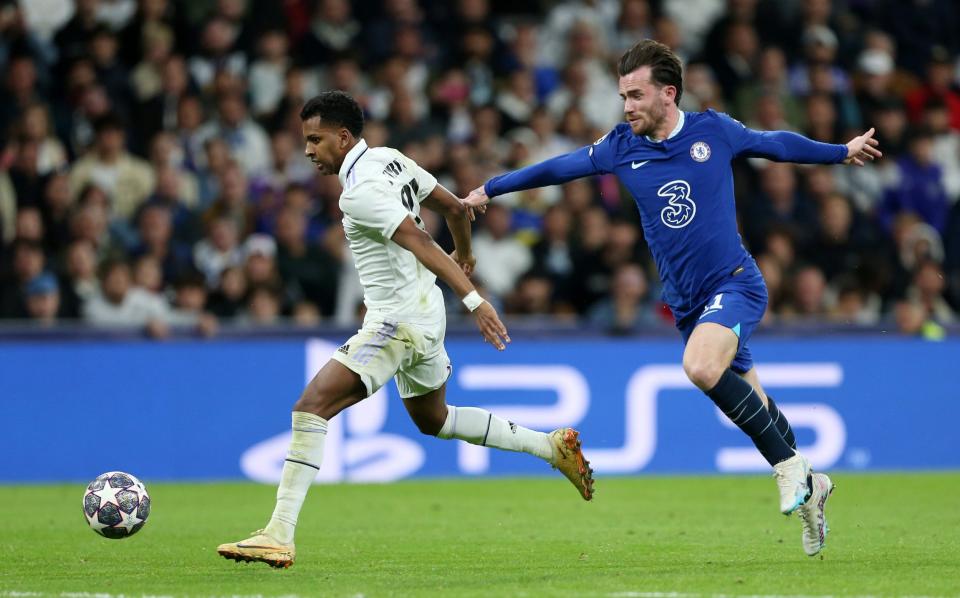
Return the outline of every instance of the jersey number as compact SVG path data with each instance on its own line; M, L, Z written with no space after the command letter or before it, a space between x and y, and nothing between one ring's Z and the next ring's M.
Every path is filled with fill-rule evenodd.
M420 217L414 213L415 197L419 190L419 186L415 178L401 188L401 200L405 208L412 214L417 225L422 225L422 221Z
M692 221L696 213L696 203L691 199L690 184L683 180L675 180L662 185L657 192L658 196L667 198L667 206L661 210L661 219L666 226L676 229L683 228Z

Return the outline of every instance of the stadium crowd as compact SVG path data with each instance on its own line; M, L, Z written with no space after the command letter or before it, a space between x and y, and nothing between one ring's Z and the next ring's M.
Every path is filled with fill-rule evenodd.
M137 326L160 338L179 326L211 335L224 323L248 326L354 324L362 311L362 294L340 227L338 178L318 176L302 154L299 108L321 89L345 89L365 109L367 143L395 147L414 159L462 198L490 176L592 143L623 118L614 65L618 55L641 38L656 38L676 50L686 64L682 109L726 111L754 129L790 129L821 141L843 143L873 125L885 158L866 167L800 166L747 158L734 164L743 243L756 256L770 290L766 323L819 321L855 325L886 323L906 333L927 333L955 321L960 299L960 11L951 0L305 0L4 0L0 2L0 319L30 319L43 326L73 320L100 326ZM476 276L483 293L509 315L542 316L624 333L673 324L658 298L657 278L631 200L611 175L501 197L475 225ZM441 218L424 217L441 246L452 248Z

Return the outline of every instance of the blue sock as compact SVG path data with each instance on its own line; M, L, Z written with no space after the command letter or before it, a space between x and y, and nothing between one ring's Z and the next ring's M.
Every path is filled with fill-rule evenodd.
M771 396L767 394L768 404L768 412L774 424L788 445L795 450L797 449L795 437L789 422L774 402Z
M723 412L744 432L750 437L758 449L771 466L794 456L794 452L774 424L770 414L751 384L728 368L723 374L715 387L706 393Z

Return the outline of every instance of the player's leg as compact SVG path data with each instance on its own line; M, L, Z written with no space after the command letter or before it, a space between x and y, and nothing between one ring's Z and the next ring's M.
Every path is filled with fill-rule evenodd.
M293 408L292 419L292 436L279 484L275 510L266 528L266 533L284 543L292 543L298 517L307 493L321 466L328 421L343 410L367 397L368 391L360 376L338 361L331 359L321 369L307 386Z
M835 486L829 476L823 473L811 471L807 478L807 500L796 509L802 524L802 545L805 553L810 556L818 554L825 545L826 537L829 531L825 515L825 506ZM749 382L765 401L771 418L786 442L795 450L797 449L794 433L786 417L779 409L771 396L765 394L761 386L755 369L752 365L752 360L745 360L739 352L734 361L734 366L750 363L749 370L740 375ZM744 345L743 350L747 350Z
M794 451L783 439L765 408L760 395L752 384L736 374L730 367L739 348L739 339L732 329L717 323L709 322L697 325L689 338L684 352L683 363L684 370L690 380L710 397L726 416L751 438L765 459L773 466L794 456Z
M278 488L275 508L267 526L249 538L240 542L221 544L217 552L226 558L239 561L261 561L276 567L289 567L295 559L294 534L299 514L308 491L321 465L328 420L344 409L366 397L367 390L359 375L335 360L330 360L309 383L294 406L292 416L292 435Z
M548 434L523 427L503 419L487 410L475 407L458 407L445 403L446 383L451 370L450 362L442 343L435 339L442 339L442 333L429 335L426 342L421 342L416 329L410 331L411 340L425 351L411 363L402 365L395 379L406 409L421 432L443 439L460 439L472 444L511 451L523 452L539 457L561 471L577 488L583 498L590 501L593 491L592 471L583 456L577 431L567 428L561 428Z
M294 531L305 497L321 465L328 420L343 410L372 394L393 376L408 353L405 342L396 336L397 322L371 320L342 346L312 379L293 408L291 440L278 489L275 509L267 527L244 541L220 545L218 552L225 557L236 560L265 562L276 567L289 567L294 559Z
M706 305L697 319L680 327L686 341L683 361L684 369L691 381L707 394L713 401L752 441L774 470L780 492L780 511L786 514L793 512L807 497L807 478L809 466L805 459L794 451L776 428L759 394L752 384L737 374L749 372L753 365L745 342L760 319L766 304L766 293L758 274L757 281L739 281L723 287Z
M442 386L423 395L403 398L404 404L411 418L422 433L445 439L457 438L473 444L506 450L527 453L541 458L549 462L552 458L552 450L548 435L544 433L528 429L505 420L484 409L472 407L457 407L445 403L446 383Z
M787 443L795 450L797 450L796 439L789 421L779 408L771 396L767 394L761 385L755 368L751 367L748 371L739 375L753 386L766 406L775 425Z

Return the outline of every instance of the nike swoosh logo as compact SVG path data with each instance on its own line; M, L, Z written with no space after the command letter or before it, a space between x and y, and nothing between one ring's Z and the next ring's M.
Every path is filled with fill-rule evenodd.
M632 162L631 165L632 169L637 169L641 167L650 161L651 160L647 160L642 162L636 163L638 162Z

